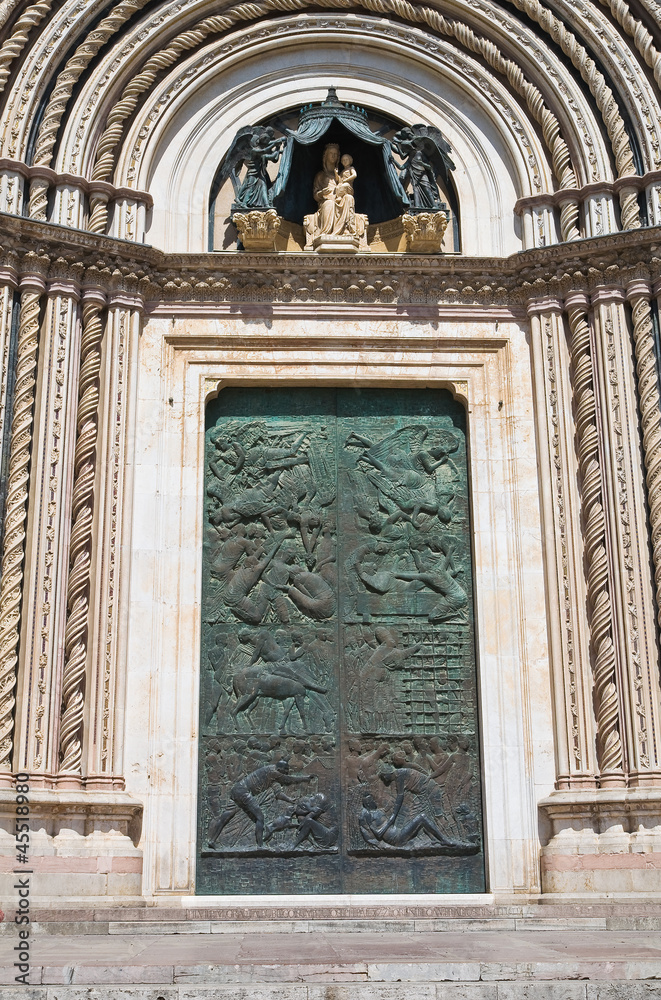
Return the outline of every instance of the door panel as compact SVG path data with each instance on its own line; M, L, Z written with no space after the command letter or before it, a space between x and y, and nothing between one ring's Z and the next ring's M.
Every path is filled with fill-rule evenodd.
M208 409L206 433L200 734L200 777L197 892L201 893L484 892L466 435L464 410L447 391L314 389L225 389Z

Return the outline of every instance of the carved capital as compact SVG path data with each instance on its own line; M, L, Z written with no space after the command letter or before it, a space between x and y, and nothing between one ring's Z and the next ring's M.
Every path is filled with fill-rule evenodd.
M414 215L406 214L402 216L402 224L406 235L407 251L415 253L440 253L443 239L448 223L448 217L446 213L442 212L429 213L425 212Z
M236 227L245 250L260 252L275 250L275 243L282 221L274 209L266 211L253 211L245 213L237 213L233 215L233 221Z

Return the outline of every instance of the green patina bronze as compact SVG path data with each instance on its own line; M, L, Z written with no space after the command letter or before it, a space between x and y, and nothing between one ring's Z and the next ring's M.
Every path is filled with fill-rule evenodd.
M201 893L480 892L485 890L482 827L465 412L445 390L225 389L209 407L206 430L197 892Z

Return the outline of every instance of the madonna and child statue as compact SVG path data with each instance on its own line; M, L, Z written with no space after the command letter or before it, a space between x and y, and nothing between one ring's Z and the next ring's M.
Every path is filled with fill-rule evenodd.
M303 218L306 240L305 249L320 252L354 252L367 250L366 232L368 217L355 211L354 183L358 175L349 154L341 155L339 145L332 143L325 147L322 160L322 169L316 174L313 184L313 195L319 210Z

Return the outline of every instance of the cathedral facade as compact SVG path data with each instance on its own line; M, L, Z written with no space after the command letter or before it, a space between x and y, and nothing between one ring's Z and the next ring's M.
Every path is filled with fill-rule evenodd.
M164 0L5 0L0 7L0 295L2 554L0 601L0 764L3 882L9 895L15 876L16 775L30 786L32 890L44 901L371 894L538 899L658 898L661 893L661 710L658 630L661 601L661 353L657 302L661 278L661 10L653 0L434 0L260 0L254 3Z

